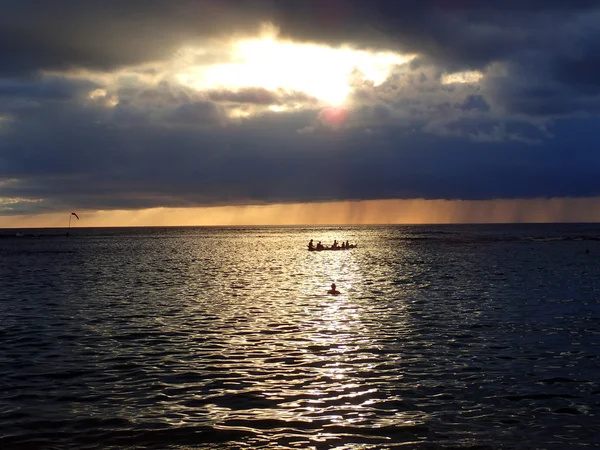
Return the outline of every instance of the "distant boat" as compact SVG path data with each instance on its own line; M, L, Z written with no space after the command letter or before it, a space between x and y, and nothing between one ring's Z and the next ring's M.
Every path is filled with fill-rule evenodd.
M315 247L311 248L309 246L308 250L311 251L332 251L345 250L355 248L357 248L358 244L351 244L347 247L340 247L342 246L334 247L325 247L319 248Z

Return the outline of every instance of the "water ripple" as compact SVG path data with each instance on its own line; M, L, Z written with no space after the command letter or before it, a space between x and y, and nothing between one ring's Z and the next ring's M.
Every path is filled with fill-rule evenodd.
M575 445L600 446L600 378L600 293L600 264L585 257L582 248L597 245L595 240L501 239L487 231L477 238L472 231L437 232L424 228L334 228L294 229L196 229L96 234L51 239L3 240L0 287L0 346L0 448L102 448L281 448L562 449ZM309 237L326 241L343 238L362 243L356 250L315 254L302 250ZM333 280L343 294L332 298L325 293Z

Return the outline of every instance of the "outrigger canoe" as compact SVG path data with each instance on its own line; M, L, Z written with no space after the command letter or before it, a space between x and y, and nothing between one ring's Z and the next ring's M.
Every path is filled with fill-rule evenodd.
M334 248L330 247L316 248L318 247L308 248L309 251L330 251L345 250L355 248L357 247L357 244L351 244L347 247L341 247L339 246Z

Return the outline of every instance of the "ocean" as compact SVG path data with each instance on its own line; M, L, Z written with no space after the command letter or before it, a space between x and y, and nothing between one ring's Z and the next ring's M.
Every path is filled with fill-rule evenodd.
M0 230L0 449L10 449L473 449L559 449L600 447L600 224L548 224L536 225L382 226L71 229L68 238L62 230L26 230L17 238L14 230ZM358 248L341 251L308 252L306 246L310 238L330 245L334 239L358 243ZM333 281L341 295L326 295Z

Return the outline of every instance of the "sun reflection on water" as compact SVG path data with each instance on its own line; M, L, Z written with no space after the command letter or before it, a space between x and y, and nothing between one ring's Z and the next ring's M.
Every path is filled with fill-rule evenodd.
M73 239L7 241L7 246L24 246L13 255L4 252L20 274L1 292L13 299L5 309L5 354L13 375L5 374L6 432L20 448L39 447L43 441L70 448L156 447L167 442L178 449L206 444L209 448L413 448L425 446L492 448L499 445L520 446L517 434L544 447L567 446L575 438L540 437L541 430L552 426L561 433L574 429L585 441L594 442L594 392L587 381L598 371L590 331L596 317L590 314L599 285L592 283L580 303L572 299L544 301L565 287L560 281L591 267L581 251L553 269L556 277L542 276L551 285L542 304L527 294L540 287L539 268L550 257L565 257L565 249L585 249L576 242L534 244L510 241L505 244L473 242L471 235L422 231L315 229L265 229L258 231L235 229L169 231L157 239L155 230L132 235ZM312 236L329 243L347 236L361 246L354 251L308 252L305 245ZM521 253L518 271L499 273L497 268L514 263L515 254ZM47 296L48 279L66 296ZM343 293L329 297L326 293L333 280ZM26 248L35 249L35 257L23 257ZM539 312L533 320L522 312ZM541 340L531 349L531 339Z
M365 287L374 274L363 248L325 252L307 252L306 242L292 241L284 232L278 232L261 239L232 230L217 238L199 238L194 247L177 248L179 255L185 255L187 263L177 268L160 269L161 276L183 275L176 298L164 299L163 315L156 315L147 328L157 327L178 337L182 330L194 331L174 341L167 358L161 345L145 348L123 346L112 350L122 358L143 354L152 366L148 373L161 388L164 400L157 404L149 416L175 426L204 424L227 433L251 433L258 442L266 434L280 434L287 439L299 436L329 443L340 435L414 424L416 415L402 410L400 397L390 387L403 376L396 371L403 355L383 324L391 319L395 330L402 326L402 316L388 318L384 304L378 317L377 299ZM319 238L327 245L346 238L342 229L322 230ZM342 294L336 296L326 295L333 281ZM164 255L157 254L152 257L165 261ZM168 314L179 307L180 314ZM214 245L227 241L227 247ZM125 380L122 389L129 385Z

